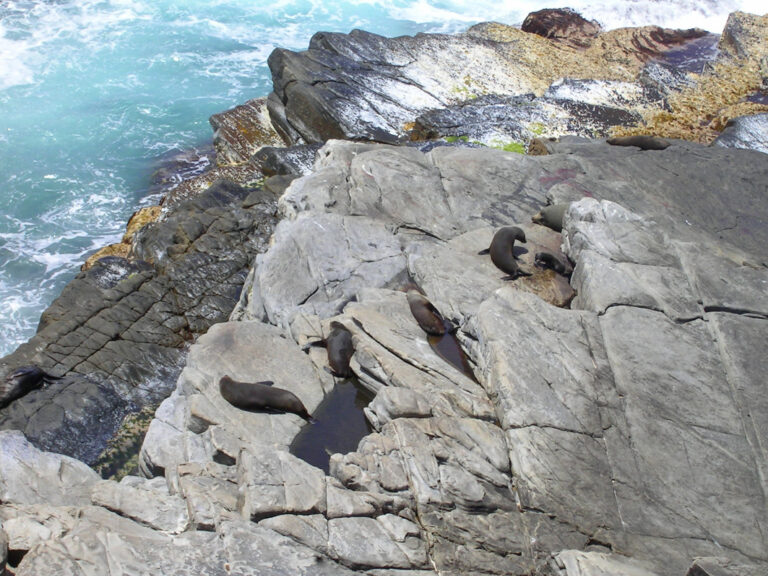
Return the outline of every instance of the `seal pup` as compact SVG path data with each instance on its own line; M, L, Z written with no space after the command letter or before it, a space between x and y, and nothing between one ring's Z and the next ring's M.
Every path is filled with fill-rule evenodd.
M663 138L650 135L637 135L633 136L613 137L606 140L609 145L618 146L634 146L639 148L642 150L663 150L670 146L671 142Z
M222 397L235 407L249 411L257 410L290 412L296 414L307 421L312 422L312 418L299 398L290 391L272 386L273 382L269 381L250 383L236 381L226 375L219 380L219 389Z
M354 347L352 339L352 335L346 327L341 323L337 321L332 321L330 325L331 330L329 335L326 339L315 341L305 345L302 350L306 351L310 347L325 347L327 352L328 361L332 375L341 378L347 378L353 375L350 365L350 361L354 353Z
M531 275L520 270L513 252L515 240L526 244L526 239L524 231L516 226L501 227L495 234L488 249L480 251L479 254L490 254L491 259L495 266L508 274L512 280L520 275Z
M558 274L565 276L570 275L572 271L571 267L567 265L558 257L550 252L541 251L535 254L534 265L540 268L545 269L550 268Z
M559 203L542 207L538 213L532 216L532 222L545 226L557 232L561 232L563 225L563 219L566 211L570 204L571 203Z
M446 331L445 322L442 316L439 312L428 299L416 290L411 289L407 291L406 296L411 312L419 325L427 334L434 335L444 335Z
M17 368L7 375L0 385L0 408L5 407L13 401L27 394L32 391L41 387L45 384L55 380L60 380L62 377L52 375L46 372L36 365L30 365Z

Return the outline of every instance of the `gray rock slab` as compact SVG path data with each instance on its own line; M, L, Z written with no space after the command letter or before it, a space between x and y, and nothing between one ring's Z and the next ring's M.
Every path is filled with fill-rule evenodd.
M237 510L245 518L257 521L266 517L288 514L325 513L326 509L326 480L323 472L300 459L285 451L277 451L272 448L251 447L243 450L238 459L238 495Z
M480 378L488 394L493 398L502 427L506 430L536 428L562 430L588 436L599 436L602 431L598 402L600 395L596 382L610 370L607 361L599 348L600 332L595 315L553 307L533 295L505 288L498 291L481 305L477 314L464 329L478 343L468 351L477 359Z
M354 573L327 557L320 555L315 551L264 526L240 521L223 522L221 532L223 545L229 570L228 574L247 576L290 576L294 575L307 576L348 576Z
M292 221L283 220L276 230L271 249L256 262L256 272L250 296L247 311L250 318L267 319L274 324L287 326L299 312L328 317L334 315L364 286L384 286L405 269L405 259L401 252L400 242L382 222L363 217L344 217L332 214L300 217Z
M328 542L328 521L324 515L318 514L303 515L286 514L260 520L259 525L265 527L290 538L324 555L329 555Z
M627 538L625 552L632 552L633 533L666 539L699 540L698 549L727 550L736 558L748 557L764 559L767 548L761 527L766 524L766 509L759 503L765 496L758 469L764 467L764 454L755 451L746 437L742 409L736 399L708 324L699 320L678 325L655 311L619 307L610 309L600 320L607 354L613 370L618 397L609 402L609 406L620 398L621 413L605 411L605 448L611 463L614 492ZM667 561L681 573L689 562L683 549L672 550Z
M425 542L420 538L420 531L417 525L398 517L389 518L385 516L376 519L364 517L332 519L328 521L329 547L330 554L342 563L354 568L423 568L427 563L427 551Z
M768 243L768 209L763 201L765 183L768 178L768 160L764 154L756 151L703 146L679 140L663 151L644 151L637 148L612 146L599 141L565 139L552 146L552 155L539 157L539 167L549 170L548 180L537 182L547 189L547 196L555 203L574 201L586 196L615 202L640 216L652 219L663 225L668 236L682 240L701 231L751 254L762 256Z
M646 566L629 558L614 554L608 554L593 552L586 552L575 550L565 550L556 555L556 561L563 566L562 576L608 576L612 575L633 576L656 576L660 573L650 571Z
M66 505L83 505L90 504L90 490L100 479L97 473L83 463L70 457L38 450L19 431L1 431L0 436L0 500L4 503Z
M91 494L91 499L94 505L101 506L156 530L173 534L182 533L189 525L189 517L186 503L181 497L168 494L167 490L163 491L157 489L148 481L144 479L136 479L140 482L128 482L124 480L119 483L112 481L105 481L97 483L93 488Z
M243 442L286 449L305 421L293 414L244 411L228 403L220 394L218 384L221 377L228 375L234 380L247 382L272 381L276 387L288 390L297 395L311 414L323 399L323 389L312 363L299 347L278 328L259 322L245 321L221 323L211 328L191 349L187 364L178 385L183 394L202 394L209 402L207 416Z

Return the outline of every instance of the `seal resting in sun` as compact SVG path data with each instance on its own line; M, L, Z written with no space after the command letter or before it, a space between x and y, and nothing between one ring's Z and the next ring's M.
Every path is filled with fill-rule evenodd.
M58 380L63 377L54 376L46 372L36 365L18 367L7 375L4 380L0 383L0 408L5 407L13 401L44 385L54 380Z
M352 340L352 335L344 325L337 321L332 321L330 325L331 330L329 335L326 339L313 342L305 345L303 349L305 350L312 346L325 347L327 351L327 355L331 373L334 377L346 378L353 375L350 365L350 361L354 353L354 346Z
M520 275L531 275L520 270L513 252L515 240L526 244L526 239L524 231L520 228L515 226L501 227L494 235L489 248L478 253L481 254L490 254L491 259L495 266L507 274L513 279Z
M446 331L445 322L441 314L427 298L415 290L412 289L407 291L406 296L412 314L421 328L428 334L433 335L443 335Z
M633 136L628 136L608 138L606 142L610 145L617 146L634 146L639 148L642 150L663 150L670 146L670 141L656 136L648 135L637 135Z
M312 418L299 398L293 393L287 390L275 387L269 381L250 383L236 381L226 375L219 380L219 387L222 397L235 407L248 411L257 410L289 412L295 414L308 421L312 421Z

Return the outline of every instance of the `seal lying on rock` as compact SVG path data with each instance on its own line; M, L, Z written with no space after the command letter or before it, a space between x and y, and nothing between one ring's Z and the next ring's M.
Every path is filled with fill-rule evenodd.
M572 270L571 266L565 263L555 255L549 252L539 252L535 254L534 265L540 268L548 268L553 270L558 274L565 276L571 275Z
M49 374L36 365L30 365L17 368L9 374L0 385L0 409L6 406L11 402L19 398L51 381L63 378Z
M354 347L351 334L344 325L336 321L332 321L330 325L331 329L329 336L324 340L312 342L304 346L304 350L314 346L325 347L327 351L328 361L332 374L337 377L346 378L352 376L352 372L350 368L350 361L354 353Z
M566 211L570 204L571 203L560 203L542 207L540 211L531 218L533 222L547 227L557 232L561 232L563 225L563 219Z
M520 275L531 275L520 270L513 252L515 240L526 243L526 239L524 231L518 227L512 226L500 228L494 235L489 248L478 253L485 254L489 253L492 261L496 267L505 272L513 279Z
M222 397L235 407L249 411L254 410L277 411L294 413L308 421L312 421L312 418L299 398L290 391L272 386L272 382L267 381L254 383L238 382L226 375L219 380L219 387Z
M666 139L650 135L637 135L633 136L615 137L607 139L608 144L616 146L633 146L638 147L642 150L663 150L670 146L671 143Z
M442 316L427 298L415 290L412 289L407 291L406 296L411 311L418 324L427 334L434 335L443 335L446 331L445 322Z

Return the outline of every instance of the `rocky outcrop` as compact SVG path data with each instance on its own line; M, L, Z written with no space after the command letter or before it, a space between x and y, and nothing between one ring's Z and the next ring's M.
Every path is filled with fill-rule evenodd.
M587 51L497 23L475 26L463 35L448 36L435 34L389 39L357 30L348 35L320 33L313 37L307 51L299 53L278 49L269 57L274 89L267 102L272 122L287 141L312 143L334 138L362 139L393 143L408 140L412 122L430 110L447 108L481 96L512 98L530 94L542 96L552 82L564 77L627 82L636 82L645 62L674 46L705 33L701 31L678 32L655 28L633 29L629 40L623 31L603 32ZM589 114L620 124L629 119L619 113L578 107L572 110L560 103L557 114L573 118L572 126ZM491 99L492 106L513 110L520 107L520 102ZM526 124L541 124L539 116L525 119ZM548 128L561 135L564 126ZM545 111L554 104L542 102Z
M764 475L767 461L758 440L767 433L758 372L768 313L760 290L768 275L762 260L768 214L757 199L768 176L762 153L677 143L662 151L645 151L576 139L548 145L550 155L533 157L486 150L439 148L427 151L333 141L320 151L314 173L293 181L279 203L283 217L272 244L256 262L235 321L215 325L192 346L174 395L164 402L150 428L142 453L142 471L155 479L93 483L77 513L58 506L45 514L62 516L65 530L37 531L45 546L31 547L17 527L38 521L28 502L5 498L13 546L30 546L16 573L31 574L41 565L55 563L77 574L83 564L110 561L129 545L144 567L162 567L166 574L182 573L178 554L243 560L255 565L274 549L293 571L358 572L375 569L449 573L582 575L609 571L646 576L737 566L746 574L768 566ZM296 415L243 412L228 404L218 393L218 380L226 374L237 380L269 380L296 393L312 413L333 386L323 350L304 354L301 345L327 333L332 318L351 331L355 348L351 369L377 397L365 410L376 429L351 453L331 456L330 476L289 454L288 447L304 422ZM401 283L414 280L452 323L471 360L474 375L447 363L432 347L410 312ZM527 242L517 257L534 276L508 280L481 254L497 226L514 223L525 227ZM527 258L540 249L575 262L571 283L578 294L567 309L553 270L535 270ZM561 234L527 222L545 200L572 201ZM751 206L749 219L719 209L723 189L730 190L732 206ZM750 175L736 190L727 183L732 169ZM114 515L111 539L102 540L105 514ZM724 230L735 222L752 233ZM268 290L267 276L285 292Z
M264 250L274 224L275 197L270 193L222 181L191 200L181 203L161 221L145 226L133 237L131 259L116 257L102 258L90 269L79 274L43 314L35 337L0 362L3 375L19 366L36 364L55 375L67 374L67 378L51 384L12 403L0 412L0 428L21 430L40 448L68 454L93 464L126 414L148 404L159 402L168 395L178 375L189 339L228 317L240 294L240 289L255 253ZM240 207L247 200L248 208Z
M585 48L590 45L601 31L601 25L596 21L587 20L573 10L563 9L545 9L536 12L530 13L523 22L521 29L525 32L536 34L540 36L558 41L577 48Z
M714 142L714 145L733 148L742 148L756 150L761 152L768 153L768 114L754 114L756 115L738 117L729 120L724 129Z
M768 208L764 201L768 165L762 152L671 141L664 151L609 145L605 140L540 138L538 157L482 148L393 146L332 140L320 149L262 150L236 167L254 174L269 164L277 175L252 189L220 183L193 200L179 201L165 218L135 235L132 261L103 260L83 275L79 291L94 303L104 291L118 302L161 280L172 287L173 299L158 299L166 320L149 330L120 329L117 333L171 338L197 334L173 393L158 408L141 450L139 476L105 482L79 462L35 449L19 432L0 432L0 519L16 574L84 574L102 568L125 573L340 574L540 574L548 576L706 574L750 576L768 571L766 494L768 407L762 392L762 348L768 334L767 278ZM344 325L355 347L350 369L375 398L363 409L373 429L352 452L331 455L328 474L291 454L292 441L310 424L291 413L240 410L220 396L219 380L269 381L296 394L313 414L335 388L325 350L305 346L329 335L332 321ZM314 37L311 54L335 51L337 63L357 59L361 85L387 69L415 70L407 44L355 33ZM297 139L302 107L320 91L340 88L317 61L279 51L276 57L305 67L277 88L303 102L299 108L269 100L283 132ZM91 382L71 375L10 405L31 422L57 405L72 406ZM551 81L546 99L597 98L619 110L637 85L612 82ZM496 230L505 224L521 227L527 239L512 252L522 274L512 279L483 254ZM453 327L442 340L426 335L414 318L404 291L419 288ZM530 221L546 202L568 204L560 233ZM503 28L490 25L458 38L499 54ZM147 390L130 391L128 369L122 381L107 373L105 390L128 403L150 396ZM82 312L66 310L62 299L42 320L41 333ZM371 66L370 42L396 52L396 65ZM461 363L445 354L444 343L459 341L466 354ZM564 266L560 272L535 266L541 251ZM114 335L83 312L85 326ZM335 130L330 112L314 127ZM118 324L126 311L98 318ZM108 416L89 425L110 428ZM323 81L301 84L322 71ZM305 160L317 154L311 173ZM436 47L445 39L426 37Z

